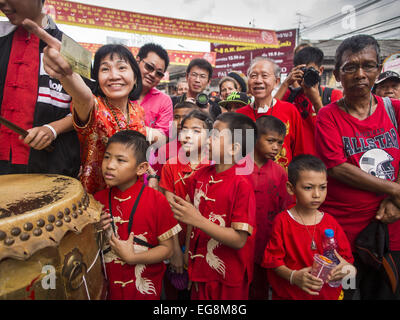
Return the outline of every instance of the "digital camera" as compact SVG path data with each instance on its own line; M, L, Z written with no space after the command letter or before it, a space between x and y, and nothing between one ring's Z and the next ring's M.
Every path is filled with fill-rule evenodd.
M197 95L196 99L196 103L198 107L203 108L207 108L209 100L207 95L203 93L201 93Z
M321 78L319 72L314 68L312 67L308 68L304 67L300 69L303 71L304 75L303 74L304 83L308 88L312 87L317 84L321 81Z

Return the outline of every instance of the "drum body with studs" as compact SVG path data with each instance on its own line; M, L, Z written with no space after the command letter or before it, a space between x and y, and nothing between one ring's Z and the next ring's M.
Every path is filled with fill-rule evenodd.
M0 176L0 299L103 299L105 284L99 247L101 243L100 237L102 233L97 233L95 225L100 219L102 205L95 200L92 195L87 194L78 180L69 177L58 175L21 174Z

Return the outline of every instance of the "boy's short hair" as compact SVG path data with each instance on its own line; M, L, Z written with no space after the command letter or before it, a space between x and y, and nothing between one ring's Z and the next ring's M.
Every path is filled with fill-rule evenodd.
M294 187L298 180L301 171L306 171L323 172L327 173L327 169L325 165L322 160L312 155L307 154L303 154L293 158L288 167L288 180Z
M147 150L150 146L148 141L147 141L145 136L139 132L132 130L124 130L116 133L109 138L106 148L113 143L119 143L125 146L133 149L134 153L137 163L137 165L147 161L146 156Z
M299 44L295 47L295 48L293 52L295 56L300 50L301 50L306 47L308 47L313 46L309 43L307 42L303 42Z
M257 137L258 133L257 128L255 123L252 119L245 115L239 113L233 112L228 112L220 114L215 121L220 121L226 124L231 132L233 139L235 136L235 130L241 130L241 141L232 141L232 143L241 142L241 156L244 157L249 153L253 151L254 147ZM253 130L254 133L253 138L254 140L251 147L247 145L247 138L248 134L247 130Z
M189 101L183 101L185 102L181 102L177 103L174 107L174 110L179 109L184 109L184 108L197 110L198 108L199 107L195 104Z
M312 63L316 64L319 67L321 67L324 58L324 54L322 50L316 47L313 47L309 46L311 47L306 47L302 49L295 54L293 62L294 66L297 66L303 64L308 65L306 64Z
M142 60L146 58L150 52L153 52L157 54L165 63L165 67L164 71L166 71L169 65L170 60L167 51L160 45L153 43L147 43L142 46L139 50L138 54L136 55L138 56L140 60Z
M213 68L211 64L206 60L201 58L198 58L191 60L186 70L186 73L188 76L192 68L196 66L201 69L208 71L208 79L209 81L212 77L213 72Z
M210 115L209 113L199 110L194 110L184 117L181 123L182 128L186 120L192 119L194 118L204 122L204 125L205 129L212 130L213 126L213 120Z
M258 133L258 136L272 132L276 133L280 136L281 136L285 137L286 135L287 129L285 124L279 119L273 116L270 115L266 115L261 117L256 120L256 124Z

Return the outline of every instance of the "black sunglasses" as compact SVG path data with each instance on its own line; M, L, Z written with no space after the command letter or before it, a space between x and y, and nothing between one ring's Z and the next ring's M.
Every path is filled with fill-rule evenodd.
M156 77L162 79L165 75L164 73L160 71L155 69L152 65L143 60L140 60L144 62L144 66L147 71L151 73L155 72Z

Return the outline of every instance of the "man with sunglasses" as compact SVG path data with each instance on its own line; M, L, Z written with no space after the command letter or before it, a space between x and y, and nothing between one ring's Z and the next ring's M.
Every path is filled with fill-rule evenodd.
M142 92L138 101L145 111L145 125L153 129L152 132L153 137L162 137L161 135L168 137L169 129L169 125L173 120L173 108L171 98L156 88L164 76L169 64L169 59L167 51L159 45L152 43L148 43L143 46L140 49L137 56L137 61L141 72L142 80ZM152 140L157 140L157 138Z

